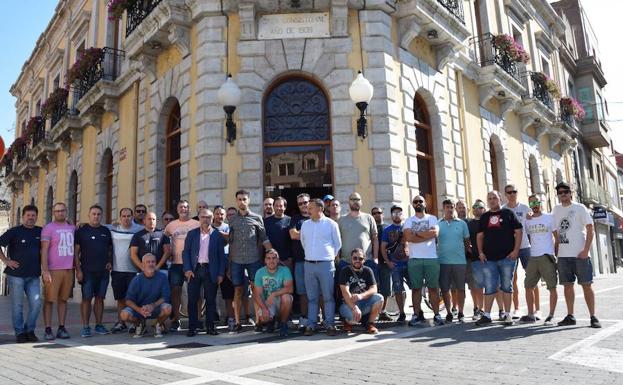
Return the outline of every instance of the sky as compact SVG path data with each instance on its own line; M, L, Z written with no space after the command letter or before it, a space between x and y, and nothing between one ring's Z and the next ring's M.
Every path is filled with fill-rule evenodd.
M58 0L2 0L3 12L5 16L0 24L0 31L3 53L0 57L0 134L8 147L12 142L15 134L15 99L9 92L11 85L17 80L23 64L29 57L38 38L45 29L53 14ZM619 152L623 152L623 71L619 71L623 57L621 52L620 33L611 33L620 22L623 11L623 1L603 0L584 0L583 4L599 42L602 66L608 83L605 90L609 111L609 123L615 147Z

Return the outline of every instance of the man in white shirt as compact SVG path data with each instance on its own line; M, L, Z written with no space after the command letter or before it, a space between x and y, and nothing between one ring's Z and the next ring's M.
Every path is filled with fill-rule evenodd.
M573 315L575 294L574 283L577 276L578 284L582 286L586 303L591 317L590 323L592 328L601 328L600 322L595 315L595 303L594 292L592 288L593 272L592 263L588 253L594 236L593 220L587 208L583 205L572 201L572 192L570 187L566 182L561 182L555 187L560 203L553 210L555 226L557 230L556 245L558 260L559 281L564 287L565 300L569 314L557 325L562 326L576 325L576 321Z
M324 216L324 205L321 199L312 199L309 204L310 219L303 223L300 232L300 240L304 250L305 258L304 280L308 299L308 324L304 332L306 336L314 335L318 316L319 298L322 294L324 306L324 323L327 329L327 335L334 337L337 333L334 324L335 303L334 294L334 283L335 261L342 246L338 225L336 222Z
M425 320L421 307L422 287L427 286L429 299L433 308L435 325L439 326L444 324L439 312L439 281L440 265L438 260L435 241L439 233L437 217L425 213L426 203L423 197L418 195L412 201L416 214L406 220L403 229L404 239L408 243L409 251L408 272L410 284L412 291L412 300L414 312L409 325L414 326Z
M535 314L535 301L536 289L540 279L544 280L550 293L549 304L550 309L544 325L553 325L553 317L557 302L557 293L556 289L557 279L554 236L554 219L552 215L547 213L542 213L542 202L534 195L529 196L529 206L533 213L531 218L526 220L525 231L529 237L531 246L530 250L531 254L526 270L526 275L524 283L526 292L526 301L528 310L528 314L520 318L520 322L525 323L533 323L537 320Z

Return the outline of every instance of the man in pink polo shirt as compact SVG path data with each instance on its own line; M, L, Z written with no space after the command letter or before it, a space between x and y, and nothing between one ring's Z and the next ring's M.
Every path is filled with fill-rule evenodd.
M41 260L45 299L43 311L45 327L44 339L49 340L56 338L66 339L70 337L64 326L66 317L67 301L72 291L74 276L74 234L75 226L67 223L66 218L67 209L64 203L58 202L53 207L54 220L43 228L41 238ZM51 331L52 308L55 301L57 305L58 319L59 324L56 336Z

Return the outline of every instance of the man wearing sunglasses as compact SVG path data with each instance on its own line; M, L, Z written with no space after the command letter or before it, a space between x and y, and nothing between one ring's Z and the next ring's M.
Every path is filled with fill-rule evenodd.
M572 201L572 192L568 183L560 182L555 187L560 204L556 206L553 211L555 228L557 229L556 246L558 261L559 281L564 287L565 301L567 306L568 314L563 320L559 322L557 326L568 326L577 324L574 315L574 302L575 296L574 283L577 277L578 283L582 287L591 318L590 325L594 328L601 328L600 322L595 315L595 303L594 292L592 288L593 272L592 263L589 254L590 247L594 237L593 220L587 208L583 205Z
M300 314L298 326L300 330L304 330L307 325L307 314L308 304L305 283L305 252L300 240L300 233L303 223L310 218L308 207L309 209L310 196L306 193L302 193L297 196L297 205L299 210L299 214L293 216L290 222L289 231L291 242L291 251L294 267L294 276L295 292L299 300Z
M556 288L557 280L556 263L554 246L554 219L552 215L547 213L542 213L542 203L536 195L529 196L529 206L533 213L530 219L526 219L525 231L529 235L531 246L531 255L526 270L526 275L524 283L526 292L526 301L528 309L528 314L521 317L520 322L525 323L533 323L538 319L535 315L535 304L536 288L541 278L546 282L547 288L550 292L549 305L550 309L549 314L545 320L545 325L553 325L553 317L557 302L557 293Z
M144 219L146 215L147 211L147 207L143 204L137 204L134 209L133 218L134 223L140 225L144 225Z

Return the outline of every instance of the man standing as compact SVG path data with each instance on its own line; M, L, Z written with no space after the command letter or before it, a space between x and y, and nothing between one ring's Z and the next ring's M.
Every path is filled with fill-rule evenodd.
M190 231L187 235L183 252L184 272L188 285L188 306L189 324L188 337L193 337L197 334L196 330L198 326L198 307L192 305L198 303L202 289L206 303L205 320L206 333L210 335L218 335L213 321L216 313L216 297L218 285L222 283L225 272L226 262L224 252L225 241L223 235L217 230L212 227L213 212L207 209L199 210L200 227Z
M337 334L334 324L335 301L334 296L334 276L335 268L334 261L337 257L342 244L338 226L336 222L324 216L324 203L319 199L312 199L309 205L310 220L305 221L302 226L300 234L300 239L305 252L305 283L308 300L308 323L304 334L311 337L315 332L318 316L320 295L324 302L324 312L323 317L328 336L333 336Z
M404 323L406 319L406 315L404 309L406 295L403 282L408 281L407 263L408 259L407 247L403 236L402 213L402 208L398 206L392 206L390 210L392 220L392 224L386 227L382 234L380 251L385 264L391 272L392 288L399 311L399 316L397 320L400 323Z
M142 256L148 253L153 254L156 258L156 270L163 271L168 277L168 267L167 262L171 253L170 239L164 233L164 231L156 228L157 220L156 212L148 212L145 217L145 228L133 235L130 244L130 253L132 262L137 269L142 269Z
M135 206L134 211L134 215L133 222L138 225L144 225L144 219L147 212L147 207L143 204L139 204Z
M235 324L233 308L234 290L233 282L232 284L229 271L229 246L227 243L224 247L225 265L225 274L223 275L223 279L219 286L222 298L225 304L228 329L230 332L234 332ZM217 205L214 209L214 217L212 227L219 231L223 236L228 235L229 231L229 225L224 222L226 215L226 211L223 206Z
M507 200L507 204L503 205L502 208L507 208L514 212L522 226L525 228L525 222L530 213L530 209L527 205L518 202L518 191L515 185L509 183L505 188L505 195ZM528 238L527 232L523 231L522 234L521 246L519 252L519 260L524 270L527 268L528 261L530 257L530 242ZM513 291L512 300L514 308L512 316L515 320L520 317L519 302L519 294L517 280L517 271L515 270L513 277ZM538 315L540 312L540 300L538 287L535 288L535 303Z
M108 334L109 330L102 324L104 301L110 279L110 272L112 268L112 238L111 233L107 227L101 225L102 208L98 205L94 205L89 208L89 222L75 231L75 249L74 254L76 273L76 278L82 287L81 316L83 326L81 330L81 337L91 337L90 318L93 297L95 297L93 308L96 321L95 330L96 334Z
M274 213L274 199L269 197L263 201L263 218L265 219L273 215Z
M238 206L238 211L229 223L230 231L228 235L228 239L230 247L231 274L233 284L235 288L234 304L235 328L236 333L242 331L242 327L240 321L240 310L244 286L245 271L248 276L250 283L254 282L255 275L258 269L262 267L262 262L260 249L259 245L262 244L266 250L273 248L267 237L263 220L261 216L249 210L250 199L249 194L246 190L240 190L236 192L236 198Z
M370 334L377 334L378 330L375 325L375 321L380 313L383 306L383 297L377 293L377 287L373 272L369 267L363 265L365 257L362 249L354 249L351 253L351 264L340 271L339 280L340 288L342 295L343 303L340 307L340 315L345 318L344 327L345 332L352 332L352 326L357 323L362 321L363 317L366 317L366 331Z
M520 322L527 323L534 323L536 320L534 303L535 299L535 289L542 278L545 282L550 293L549 300L549 314L545 320L546 325L553 325L553 318L558 298L556 289L557 279L554 232L554 217L550 214L542 213L542 202L534 195L529 196L529 206L533 213L532 217L526 220L525 232L527 232L530 239L531 247L531 256L527 266L525 279L526 301L528 309L528 314L520 318Z
M378 282L378 232L375 220L370 214L361 212L362 200L360 194L355 192L349 196L349 204L350 212L339 219L338 223L343 247L340 253L340 261L338 266L338 270L350 264L351 250L358 248L363 249L366 260L364 264L372 269Z
M440 266L440 271L439 282L445 304L450 304L452 299L456 299L458 311L458 323L464 323L465 282L466 282L466 264L465 253L470 247L470 235L467 225L464 220L459 219L454 216L454 205L452 201L448 199L442 202L444 216L439 222L438 249L438 255ZM452 310L446 307L447 312L446 321L451 323L453 319ZM456 294L451 300L450 289L453 288L456 290Z
M37 206L25 205L22 212L22 224L6 231L0 238L0 246L7 247L7 256L0 250L0 259L6 266L4 273L7 273L11 299L12 321L17 343L38 342L35 332L38 316L41 309L40 286L41 264L40 256L41 236L41 227L35 226L38 214ZM24 313L23 308L24 294L28 300L29 310L28 318L24 324Z
M324 206L324 215L328 217L331 217L330 212L330 207L333 200L335 200L335 198L334 196L330 194L326 194L322 199Z
M460 219L464 221L467 221L467 209L465 204L462 200L458 200L456 203L455 207L458 219Z
M478 256L477 236L480 224L479 223L480 217L485 213L486 209L484 202L477 198L472 206L473 218L468 220L467 224L470 235L470 241L471 247L467 253L468 262L466 271L468 286L470 290L474 306L472 320L478 320L484 311L484 278L482 264Z
M177 208L178 219L171 222L166 226L164 232L170 239L172 247L173 259L169 269L169 281L171 288L171 301L173 308L173 321L171 324L171 331L178 331L180 327L179 320L180 316L179 312L181 301L182 288L184 282L183 259L182 255L186 237L188 232L199 227L200 223L195 220L190 218L188 201L184 200L180 200L177 204ZM189 308L193 305L188 305Z
M576 321L574 317L574 302L575 296L574 283L577 277L578 284L582 286L584 297L591 317L590 325L594 328L600 328L601 324L595 315L595 296L592 288L593 272L592 264L589 252L594 235L593 220L587 208L583 205L572 201L572 192L570 187L566 182L561 182L555 187L560 203L553 209L554 221L557 232L556 244L558 260L558 268L560 284L564 285L564 292L568 315L557 325L562 326L576 325Z
M293 279L289 268L284 266L279 265L280 258L277 251L273 249L268 249L265 255L265 267L261 268L256 272L253 290L253 296L255 307L258 311L259 327L266 326L266 331L270 333L274 331L275 318L278 317L279 323L279 330L280 336L287 336L288 332L288 320L292 306Z
M131 208L122 208L119 213L120 217L119 224L107 226L111 233L113 246L113 263L111 275L111 284L113 291L114 297L117 302L118 320L111 330L114 333L123 332L127 330L127 326L122 322L120 312L126 307L125 300L126 294L130 283L137 273L137 269L133 263L131 256L130 244L134 234L144 229L144 226L133 223L133 213ZM143 222L145 222L145 214L143 214Z
M294 276L295 290L299 300L300 311L301 315L299 319L299 329L304 329L308 321L307 316L308 304L305 285L305 253L300 240L300 231L304 222L309 219L309 209L310 196L305 193L297 195L297 204L300 214L293 217L290 223L289 232L291 240L291 245L294 270Z
M205 201L201 200L197 202L197 215L192 218L194 220L199 221L199 212L204 209L208 209L208 205Z
M391 321L393 320L386 311L387 302L387 298L391 296L391 269L388 268L382 256L378 260L378 292L382 295L384 300L383 304L383 308L379 316L379 321ZM387 226L383 221L383 210L379 207L376 206L372 208L371 213L375 221L377 228L377 249L380 253L380 244L383 231Z
M437 255L435 241L439 233L438 218L425 212L426 203L423 197L418 195L412 201L415 211L415 215L407 219L404 225L403 236L408 243L409 249L408 274L412 291L412 300L414 313L409 325L414 326L426 320L421 309L422 289L425 285L428 289L428 294L434 313L434 325L439 326L444 324L439 312L439 277L440 267Z
M341 217L341 204L339 200L335 199L333 199L327 204L329 204L329 208L328 210L329 214L329 218L337 222Z
M512 290L512 280L522 239L522 226L517 217L510 209L500 208L500 197L498 191L490 191L487 196L487 200L490 210L482 215L479 222L479 231L477 237L477 244L480 260L482 264L485 281L485 311L481 318L476 322L476 326L483 326L491 323L491 309L498 289L502 290L504 312L503 317L504 324L513 325L513 320L510 313Z
M125 322L132 322L136 331L133 337L138 338L143 336L146 330L146 319L156 319L157 321L155 328L154 337L159 338L163 337L164 327L164 323L171 313L170 296L170 289L166 277L156 271L156 257L152 254L148 253L142 256L142 262L141 273L135 276L130 285L127 292L126 301L127 307L121 311L121 319Z
M291 240L289 234L289 229L291 218L285 214L285 212L287 203L284 197L277 197L274 201L274 214L268 217L264 218L267 236L273 246L277 251L281 262L289 268L292 269L293 267L291 255Z
M43 228L41 238L41 260L45 299L43 311L44 316L45 332L44 338L51 341L56 337L52 332L51 324L53 303L57 303L58 326L56 338L67 339L69 335L65 327L68 300L72 291L74 280L74 235L75 227L66 221L67 208L65 204L60 202L53 205L53 214L54 220Z

